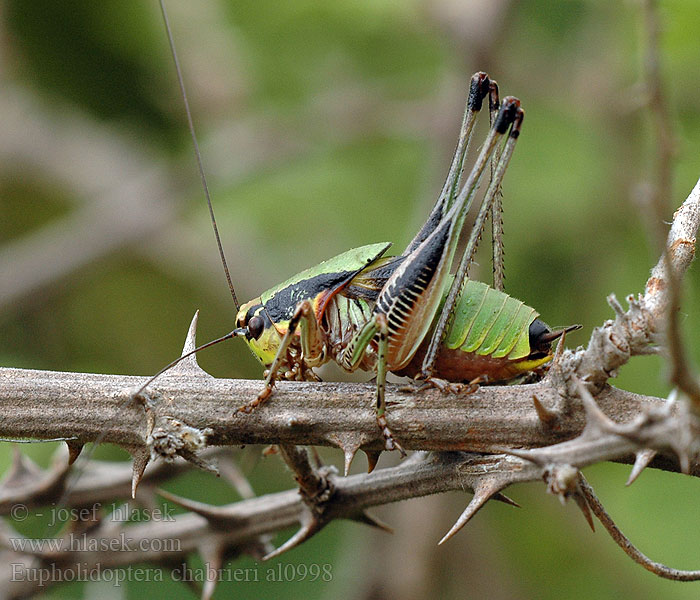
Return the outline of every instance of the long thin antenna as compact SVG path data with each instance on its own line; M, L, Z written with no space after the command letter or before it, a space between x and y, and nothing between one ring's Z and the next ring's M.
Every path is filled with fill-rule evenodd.
M245 329L241 328L232 331L221 337L197 347L192 350L187 352L164 367L154 375L133 394L134 397L140 396L145 390L151 384L164 373L184 360L204 349L237 336L245 335Z
M231 279L215 219L213 209L199 149L179 63L175 48L170 26L163 0L160 0L160 6L181 92L183 99L190 132L194 147L199 171L203 186L213 228L223 266L233 300L237 311L240 307ZM134 393L117 406L116 411L117 416L121 414L122 409L139 397L143 400L142 395L147 387L165 372L182 361L203 349L237 336L244 336L247 330L238 328L222 337L202 345L184 354L166 366L152 377ZM60 507L64 506L85 469L76 462L76 474L64 489L56 505ZM96 449L103 441L111 429L111 424L98 435L88 452L81 457L82 464L87 465L91 459ZM56 441L69 441L75 438L57 438ZM21 441L19 440L1 440L0 441Z
M240 307L234 288L228 267L219 233L214 214L213 208L196 136L187 95L181 70L166 10L164 4L164 0L160 0L159 2L176 71L179 85L184 104L188 125L194 148L199 171L218 248L223 267L231 294L237 311Z

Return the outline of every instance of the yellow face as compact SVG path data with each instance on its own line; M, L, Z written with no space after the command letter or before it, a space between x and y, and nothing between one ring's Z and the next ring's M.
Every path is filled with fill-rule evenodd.
M246 330L245 337L247 343L254 354L265 367L269 367L273 362L279 348L284 332L283 328L280 332L279 325L272 324L259 297L242 305L237 315L236 323L238 327Z

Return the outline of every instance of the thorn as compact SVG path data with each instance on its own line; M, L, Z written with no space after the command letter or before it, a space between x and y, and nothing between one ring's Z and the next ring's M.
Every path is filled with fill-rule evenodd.
M577 505L583 514L590 527L593 532L595 532L594 522L592 518L590 507L586 498L581 489L580 484L577 484L576 490L573 494L573 497Z
M617 299L615 294L610 294L607 298L607 302L611 307L618 317L624 317L626 313L620 303ZM629 303L629 296L628 301Z
M367 472L370 473L374 470L381 454L381 451L376 451L364 450L367 457L368 464L368 468Z
M681 472L686 475L690 474L690 460L687 448L678 446L680 447L674 448L679 459L680 467Z
M71 465L76 461L80 454L84 446L83 444L77 441L73 440L67 440L66 443L69 451L68 464Z
M521 508L521 505L520 505L509 497L499 492L492 497L493 500L499 501L509 505L517 508Z
M394 533L393 528L365 510L364 510L359 513L351 518L351 520L371 526L380 529L389 533Z
M218 583L218 575L223 564L224 556L224 549L221 544L204 544L199 548L199 552L206 566L206 577L202 587L201 600L211 600ZM208 576L211 574L215 575L212 577Z
M231 526L240 524L240 518L229 515L225 508L192 500L173 494L162 489L158 489L157 492L160 496L173 503L185 509L195 513L205 518L211 524L218 527L226 526L226 528L230 528Z
M553 341L558 338L558 342L553 356L552 365L557 365L561 359L565 349L565 342L567 333L579 330L583 327L581 324L574 324L559 330L553 331L543 336L543 340Z
M196 333L198 324L199 310L198 308L195 312L191 321L181 355L182 356L192 351L196 348ZM192 358L194 363L196 364L196 355L193 355ZM189 362L189 358L182 362L186 363Z
M214 592L218 583L218 579L215 577L210 579L207 575L207 578L204 583L202 589L201 600L212 600ZM210 567L212 564L211 562L207 562L207 563ZM211 572L208 568L207 573ZM217 569L221 567L217 567Z
M344 456L344 476L347 477L349 473L353 460L356 454L359 449L359 444L354 443L351 445L345 445L341 446ZM369 462L369 456L368 459Z
M453 526L443 537L437 544L441 545L455 535L478 511L491 497L499 493L503 486L492 480L477 485L472 499Z
M264 556L262 560L265 561L278 556L287 551L299 545L311 537L321 529L322 525L317 519L309 514L307 514L302 520L300 529L289 539L286 542L276 549Z
M576 386L584 407L586 415L586 424L582 436L587 433L591 435L604 432L614 431L616 427L616 423L607 417L598 406L591 394L580 380L576 380Z
M649 464L657 454L657 451L652 449L644 449L636 452L635 461L631 472L625 485L630 486L638 477L641 473Z
M211 462L202 458L194 452L183 448L183 449L178 452L178 455L197 467L205 471L212 473L218 477L220 475L218 467L215 462Z
M169 370L165 375L190 375L212 377L200 367L197 360L197 354L191 354ZM197 310L194 315L190 324L184 345L180 356L182 356L196 349L196 334L198 322L199 310Z
M157 491L158 495L175 504L181 507L194 512L203 516L208 516L210 510L212 506L196 501L188 499L159 488Z
M357 452L363 443L367 443L369 440L360 435L349 433L343 433L341 434L337 434L329 435L327 439L332 444L338 447L342 450L344 457L344 476L348 475L352 462Z
M25 454L21 451L19 445L15 444L12 444L12 471L17 472L23 475L37 475L41 473L41 468Z
M558 365L564 352L565 346L566 331L564 331L559 339L557 343L552 361L552 366Z
M266 535L260 535L257 539L246 545L244 551L256 561L262 561L264 556L274 551L275 547L271 540L273 539L273 535L268 534Z
M351 466L353 460L356 454L357 449L343 449L344 457L344 476L347 477L349 473Z
M666 403L666 408L670 411L674 407L678 400L679 395L677 388L673 388L670 392L667 398Z
M557 412L546 407L540 402L536 395L533 394L533 403L538 416L543 425L551 429L559 419L558 413Z
M136 491L138 486L141 481L146 468L150 460L150 453L148 449L144 448L140 448L132 454L133 458L132 485L131 494L132 498L135 498Z
M20 451L18 445L13 444L13 453L12 464L7 474L2 480L2 488L15 488L24 486L28 482L33 482L42 478L42 470L27 456Z

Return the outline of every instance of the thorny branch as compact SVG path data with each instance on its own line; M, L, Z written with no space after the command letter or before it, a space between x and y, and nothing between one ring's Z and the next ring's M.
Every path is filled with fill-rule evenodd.
M385 527L366 512L368 507L452 489L473 489L474 497L443 541L455 534L490 498L511 502L501 491L515 482L544 480L551 493L573 498L591 523L591 510L632 558L663 578L700 580L700 572L674 570L647 559L620 533L579 473L580 468L604 460L635 461L630 482L647 466L700 475L698 419L686 404L633 394L609 386L606 381L634 355L648 353L661 338L669 303L670 268L680 282L694 255L695 239L700 221L700 181L676 213L667 239L666 254L652 271L643 295L629 298L626 312L613 297L608 299L617 316L594 331L587 348L560 353L545 379L533 385L486 387L467 397L444 396L435 390L416 394L390 390L392 428L407 449L450 451L431 455L420 453L396 467L343 478L330 468L315 464L298 445L333 445L343 449L347 469L358 448L366 451L372 467L382 444L372 410L373 385L281 383L272 401L250 416L231 410L259 391L260 382L216 380L203 372L192 359L158 382L146 405L128 401L142 378L0 369L1 437L77 437L68 443L70 451L45 472L20 459L2 486L0 513L21 501L31 506L58 500L78 507L126 492L129 476L120 465L106 478L103 465L88 467L75 485L69 484L69 467L84 443L97 440L117 443L135 455L132 491L143 478L148 494L140 501L153 503L153 483L172 474L162 462L146 470L151 458L181 456L200 466L209 466L207 445L277 443L300 485L300 493L289 491L217 507L162 494L190 511L171 522L150 522L130 525L110 523L107 515L88 531L93 540L128 533L130 539L177 539L178 550L133 552L13 551L10 558L34 565L83 563L107 568L146 560L168 566L195 549L213 566L242 553L271 557L300 544L335 519L344 518ZM296 523L300 530L278 549L271 548L267 535ZM4 546L22 537L6 526ZM19 597L34 592L31 581L9 597ZM216 578L206 583L202 597L211 598ZM184 350L195 344L193 325Z
M649 185L647 202L650 206L652 218L652 233L658 249L662 254L669 288L666 315L665 346L669 354L670 372L670 381L686 393L693 403L695 412L700 413L700 382L690 367L683 343L679 319L679 308L681 304L681 288L679 279L670 264L671 258L666 250L664 220L667 210L668 200L664 192L672 188L672 160L675 153L676 142L673 135L673 128L669 126L671 120L669 107L665 96L661 70L661 53L659 49L659 38L661 26L658 17L657 0L644 0L643 5L644 20L647 39L644 61L644 68L649 114L652 124L656 154L652 170L653 178Z

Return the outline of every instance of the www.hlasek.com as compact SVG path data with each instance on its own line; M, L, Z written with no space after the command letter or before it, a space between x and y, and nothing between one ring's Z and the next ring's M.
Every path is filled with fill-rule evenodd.
M89 564L85 562L68 566L52 565L41 567L31 567L23 563L11 563L11 582L34 582L40 587L56 583L97 581L114 583L117 587L126 582L161 582L168 578L174 581L191 582L217 581L222 582L328 582L332 580L332 565L327 563L322 564L314 563L309 564L281 563L268 567L255 566L243 568L226 567L217 569L206 563L200 567L189 567L185 562L170 571L153 567L137 567L131 566L115 568L103 567L101 563Z
M62 538L13 538L9 540L11 549L16 552L29 553L92 552L181 552L181 540L177 538L139 538L135 539L128 536L126 532L122 532L118 535L110 537L95 537L89 536L85 533L76 535L71 533Z

